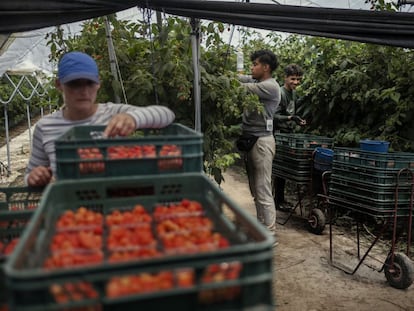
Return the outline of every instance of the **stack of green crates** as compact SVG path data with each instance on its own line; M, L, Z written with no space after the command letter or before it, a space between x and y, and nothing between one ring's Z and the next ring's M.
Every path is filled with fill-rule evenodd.
M272 170L272 175L294 181L297 183L308 183L311 181L312 167L312 157L313 153L317 147L326 148L331 148L333 144L333 139L327 137L309 134L289 133L279 133L275 134L276 146L276 150Z
M5 270L9 291L9 304L10 310L136 310L163 310L167 307L176 310L247 310L251 308L263 310L274 310L273 293L273 236L248 213L239 207L220 190L202 171L202 135L180 124L174 124L162 130L143 130L128 138L105 138L101 136L103 127L75 127L60 138L56 144L58 181L47 187L41 202L15 250L5 266ZM224 238L224 247L215 247L216 242L194 249L167 248L155 219L157 209L160 205L167 208L185 200L200 203L203 209L202 215L210 221L214 236ZM147 227L154 236L149 250L138 245L133 249L125 249L115 255L130 251L154 251L156 255L149 257L138 256L125 260L113 262L114 251L108 244L112 230L104 219L115 211L132 211L137 204L143 207L152 220ZM76 212L80 209L95 212L104 220L96 229L101 233L102 244L94 248L92 252L82 250L70 256L59 257L60 253L52 251L57 233L62 233L62 229L57 229L60 217L68 211ZM148 284L142 288L127 286L132 292L114 296L114 282L128 282L132 279L151 281L161 275L173 275L173 284ZM109 156L113 146L130 148L149 146L156 152L151 157L129 158L114 158ZM52 255L63 261L94 257L92 261L77 265L49 266ZM86 149L100 153L99 158L84 159L79 156L79 149ZM164 145L174 145L180 149L180 155L170 155L161 154ZM179 283L184 271L191 275L191 282ZM195 228L201 237L205 228ZM140 228L138 224L130 224L134 229Z
M32 215L34 211L37 207L41 198L43 188L13 187L0 188L0 308L7 303L8 296L5 277L3 267L17 240L21 235Z
M340 148L338 147L334 149L334 157L329 190L330 201L335 204L358 212L364 214L379 218L385 218L392 217L396 206L398 209L398 215L403 216L408 215L411 199L413 177L411 171L414 167L414 154L401 152L391 152L385 153L365 151L354 148ZM398 185L398 196L395 195Z

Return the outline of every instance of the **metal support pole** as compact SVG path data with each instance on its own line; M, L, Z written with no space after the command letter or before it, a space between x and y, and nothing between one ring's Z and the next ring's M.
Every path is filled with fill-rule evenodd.
M119 78L116 64L115 51L111 34L110 24L108 19L106 15L104 18L105 24L105 28L107 41L109 58L110 64L111 72L115 80L119 83L120 83L120 79ZM115 93L114 97L116 97L114 99L116 103L121 103L119 95L115 92L113 93Z
M194 91L195 115L195 129L197 132L201 132L201 101L200 78L199 64L200 54L200 47L199 43L200 33L200 20L193 18L191 18L192 33L191 34L192 55L194 76L193 87Z
M29 138L29 148L31 148L32 144L31 126L30 107L30 104L28 100L26 103L27 120L28 124Z
M9 130L8 115L7 108L7 104L5 104L4 106L4 110L5 128L6 141L7 157L7 165L8 177L11 173L11 169L10 166L11 162L10 155L10 145Z
M17 84L10 77L7 72L3 75L8 81L13 88L12 92L8 99L5 100L4 101L0 95L0 101L4 106L5 129L6 135L7 155L7 159L8 163L7 165L8 177L11 173L10 154L10 144L8 115L7 108L9 103L18 95L24 100L26 101L26 107L28 123L29 131L30 149L31 147L32 138L31 131L31 125L29 101L33 98L34 95L41 97L47 94L46 90L43 86L40 79L36 78L36 84L33 84L30 80L26 74L22 75ZM30 88L31 92L29 96L25 95L19 88L26 82L26 86ZM44 91L39 93L38 89L39 88ZM49 98L49 107L50 105L50 96Z

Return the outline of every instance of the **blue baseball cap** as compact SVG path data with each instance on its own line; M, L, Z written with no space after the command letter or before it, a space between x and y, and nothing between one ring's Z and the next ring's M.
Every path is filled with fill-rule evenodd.
M96 63L94 59L90 56L82 52L70 52L63 55L59 62L58 67L58 78L61 83L67 83L73 80L80 79L87 79L92 81L96 83L100 83L99 76L99 71Z

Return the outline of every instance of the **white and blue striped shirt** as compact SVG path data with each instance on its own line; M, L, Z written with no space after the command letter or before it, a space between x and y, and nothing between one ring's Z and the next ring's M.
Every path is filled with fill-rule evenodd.
M39 166L51 167L55 177L56 175L56 169L55 140L65 133L74 126L81 125L106 125L114 115L121 113L126 113L132 116L136 122L137 128L162 128L167 126L173 122L175 118L175 113L165 106L155 105L143 107L121 104L106 103L102 104L98 104L98 108L93 116L83 120L74 121L68 120L63 117L63 110L56 111L49 115L45 116L38 121L34 129L32 142L31 153L25 173L25 180L27 185L27 178L32 169Z

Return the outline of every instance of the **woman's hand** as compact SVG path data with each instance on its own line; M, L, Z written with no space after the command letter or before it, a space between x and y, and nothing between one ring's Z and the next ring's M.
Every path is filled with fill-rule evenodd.
M45 186L51 182L53 175L52 171L50 167L40 166L38 166L33 169L29 174L27 178L27 182L28 186L36 187L39 186Z
M125 113L122 113L115 115L109 122L103 134L107 137L111 137L119 135L120 136L126 136L131 134L136 128L136 123L134 119L131 115Z

